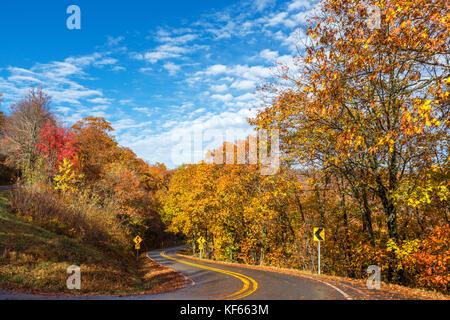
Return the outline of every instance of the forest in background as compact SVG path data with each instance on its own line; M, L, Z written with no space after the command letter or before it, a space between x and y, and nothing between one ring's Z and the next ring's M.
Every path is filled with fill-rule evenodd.
M0 169L4 182L16 176L19 182L11 197L12 211L21 218L63 235L78 238L103 248L129 254L132 236L142 234L147 249L168 246L183 238L187 239L197 254L197 239L205 238L207 258L252 264L269 265L315 271L318 252L312 238L313 227L325 227L327 240L322 243L323 272L330 274L365 279L368 265L379 265L384 281L448 293L450 280L449 175L449 105L450 64L448 44L449 6L445 0L425 1L390 0L380 2L382 22L379 28L371 28L367 23L368 12L364 1L325 0L308 30L304 53L295 58L295 64L276 66L277 75L259 90L267 96L267 104L250 123L257 129L276 129L280 131L281 168L276 175L261 175L262 164L237 164L238 143L244 143L248 160L249 140L228 142L210 154L214 157L233 149L234 164L201 163L182 166L170 172L163 164L149 165L115 141L110 123L101 118L85 118L67 129L62 126L51 111L49 98L41 88L32 89L27 97L11 106L11 113L6 116L0 114Z
M291 65L278 65L273 79L260 88L267 98L267 104L250 123L258 130L280 130L281 165L278 175L264 176L260 174L260 165L241 165L235 160L234 164L220 165L203 163L179 168L171 178L168 195L165 199L162 216L172 231L188 235L196 252L196 241L200 236L207 240L206 254L212 258L246 263L315 270L317 258L316 245L313 241L313 227L324 227L327 239L321 244L324 273L365 279L367 267L374 264L380 267L383 281L430 289L448 293L450 277L449 178L449 113L450 58L448 45L449 31L449 3L443 0L391 0L369 3L380 8L380 26L375 28L368 23L369 14L367 1L327 0L321 2L320 10L311 18L304 49ZM226 143L214 153L221 159L230 147ZM250 140L234 142L235 154L243 142L248 152Z

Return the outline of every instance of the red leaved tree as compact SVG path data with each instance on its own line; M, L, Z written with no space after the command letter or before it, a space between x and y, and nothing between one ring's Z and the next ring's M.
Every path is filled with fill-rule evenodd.
M49 170L53 173L58 170L58 166L62 163L64 159L68 159L73 163L77 162L77 154L79 153L79 149L75 146L76 140L75 136L72 131L64 128L58 127L52 121L48 121L42 129L40 133L40 140L37 147L41 155L48 165Z

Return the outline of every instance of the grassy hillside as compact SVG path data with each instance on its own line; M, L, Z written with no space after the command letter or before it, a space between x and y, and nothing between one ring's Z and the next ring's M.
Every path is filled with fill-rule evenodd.
M56 234L19 219L8 212L9 192L0 192L0 288L34 292L61 293L84 293L117 294L159 291L164 291L180 284L179 276L170 270L161 270L161 267L152 263L142 256L140 265L130 255L126 257L108 256L108 250L103 250L70 238ZM66 289L67 269L71 265L77 265L81 267L81 290L75 291Z

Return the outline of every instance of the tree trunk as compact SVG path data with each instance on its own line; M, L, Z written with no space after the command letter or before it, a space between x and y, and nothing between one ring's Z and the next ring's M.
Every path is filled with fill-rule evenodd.
M371 246L373 247L375 246L373 230L372 222L371 217L371 210L369 206L368 201L367 187L363 185L362 193L363 215L363 219L364 223L368 236Z

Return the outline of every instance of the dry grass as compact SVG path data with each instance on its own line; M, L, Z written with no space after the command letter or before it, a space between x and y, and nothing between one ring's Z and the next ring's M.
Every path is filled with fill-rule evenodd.
M21 220L7 212L8 198L8 192L0 192L0 288L30 293L49 294L63 293L68 294L131 294L148 293L168 291L183 285L183 278L171 270L167 270L142 256L139 263L136 262L131 250L128 255L119 255L106 247L104 251L99 247L49 231L26 221ZM81 269L81 290L70 290L66 289L67 269L71 265L78 265Z
M76 196L62 197L43 187L29 185L25 185L16 188L11 192L10 205L10 211L24 220L32 223L57 234L79 239L82 242L92 244L102 248L119 249L126 247L127 239L123 231L114 216L114 213L91 204L87 199L73 198Z

